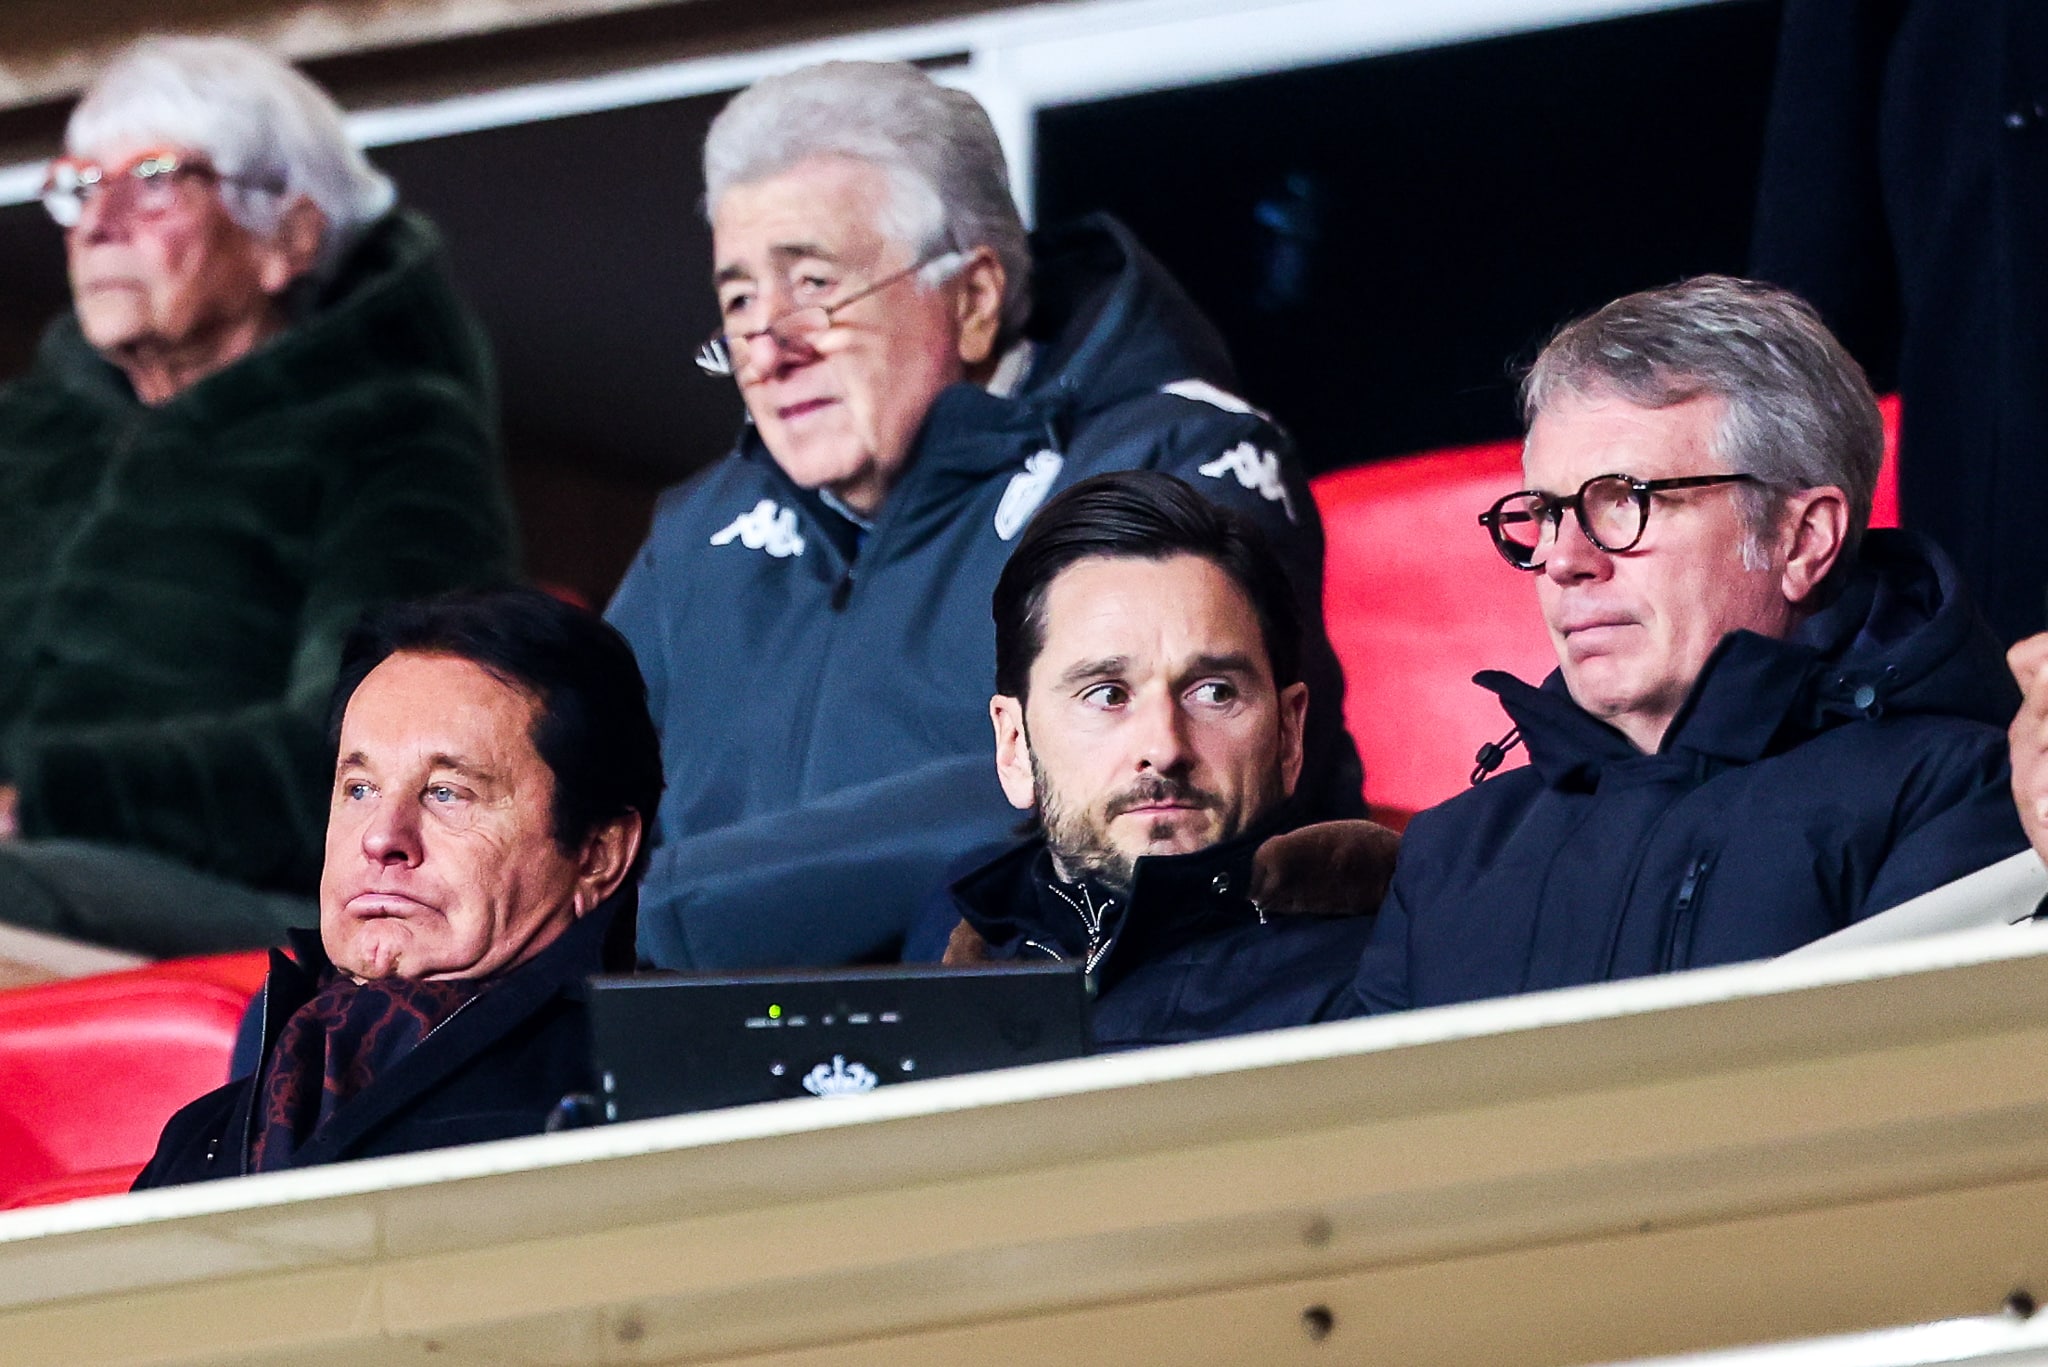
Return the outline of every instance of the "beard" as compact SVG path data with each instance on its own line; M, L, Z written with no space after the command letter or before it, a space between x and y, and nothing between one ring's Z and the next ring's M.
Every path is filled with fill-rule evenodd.
M1049 779L1034 752L1031 758L1036 803L1055 867L1068 881L1090 880L1120 898L1130 893L1138 854L1119 848L1111 837L1110 822L1134 808L1169 801L1216 812L1220 826L1215 844L1236 836L1246 824L1243 811L1231 809L1221 797L1177 777L1158 773L1143 774L1107 801L1098 813L1081 804L1068 804ZM1278 798L1284 785L1276 771L1270 775L1254 814L1263 814ZM1147 843L1169 839L1174 833L1174 822L1162 817L1144 833Z

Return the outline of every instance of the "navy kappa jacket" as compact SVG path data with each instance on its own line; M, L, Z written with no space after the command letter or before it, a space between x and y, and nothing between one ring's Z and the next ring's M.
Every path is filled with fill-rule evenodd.
M605 971L618 946L606 944L614 917L632 915L630 887L581 918L538 955L492 984L353 1097L293 1156L293 1168L542 1133L565 1095L594 1092L586 1003L588 976ZM173 1115L162 1133L156 1154L136 1180L135 1191L247 1174L256 1125L254 1110L265 1069L202 1096ZM294 930L291 957L274 949L261 1003L265 1061L291 1015L314 995L328 962L316 931Z
M1343 1014L1393 1011L1778 955L2026 848L2010 791L2005 732L2019 699L1996 643L1963 596L1956 568L1932 542L1899 531L1870 531L1844 594L1785 642L1737 631L1720 643L1655 755L1576 707L1556 672L1538 689L1502 673L1482 674L1527 743L1530 762L1415 817L1405 834L1394 879Z
M1042 500L1092 473L1137 468L1163 469L1262 527L1288 571L1309 629L1302 664L1311 692L1304 785L1320 816L1362 815L1358 758L1342 722L1343 676L1322 629L1323 538L1318 514L1284 433L1228 391L1234 376L1217 333L1120 225L1100 216L1034 238L1033 366L1014 398L962 383L942 392L925 420L906 472L852 559L819 501L794 486L748 427L735 453L662 497L653 529L606 614L634 645L662 739L667 785L641 904L641 957L660 968L705 970L894 959L918 907L962 854L1007 838L1017 822L996 781L987 708L993 685L992 590L1018 534Z
M1227 842L1187 855L1140 857L1128 901L1095 936L1072 900L1079 890L1057 882L1042 836L1021 843L951 885L951 906L986 940L990 957L999 960L1043 958L1085 963L1094 997L1091 1023L1096 1045L1103 1050L1172 1043L1311 1023L1343 1002L1353 967L1372 927L1372 917L1264 916L1248 898L1255 850L1277 827L1270 822Z

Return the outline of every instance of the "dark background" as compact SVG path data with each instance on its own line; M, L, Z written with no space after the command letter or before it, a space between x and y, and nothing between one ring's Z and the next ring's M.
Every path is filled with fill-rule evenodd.
M1733 2L1043 111L1037 127L1037 221L1105 208L1127 221L1223 328L1243 371L1246 396L1290 425L1314 470L1516 432L1511 373L1557 324L1622 292L1706 270L1742 270L1774 54L1777 0ZM644 534L656 492L725 452L741 410L731 385L701 377L689 358L715 324L696 150L723 94L380 148L371 155L444 230L459 280L496 342L504 401L508 467L524 526L528 571L603 602ZM23 369L40 326L65 305L60 238L36 205L0 209L0 376Z

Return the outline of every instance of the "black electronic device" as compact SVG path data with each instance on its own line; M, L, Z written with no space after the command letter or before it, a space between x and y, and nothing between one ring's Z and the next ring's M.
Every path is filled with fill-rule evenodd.
M852 1094L899 1082L1072 1057L1090 1052L1087 995L1079 965L1050 963L1041 965L911 966L716 975L648 974L591 978L592 1048L605 1120L627 1120L787 1098Z

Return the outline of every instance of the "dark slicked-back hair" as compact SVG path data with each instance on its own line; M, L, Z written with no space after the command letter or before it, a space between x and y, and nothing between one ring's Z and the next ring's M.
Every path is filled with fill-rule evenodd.
M1244 592L1258 620L1275 685L1283 688L1300 680L1300 625L1292 590L1283 568L1256 525L1207 500L1177 478L1157 471L1140 470L1099 475L1084 479L1048 502L1030 522L999 578L991 603L995 629L997 693L1024 701L1028 693L1029 673L1045 641L1045 601L1051 584L1062 571L1081 560L1102 557L1159 560L1186 554L1215 564Z
M510 686L533 696L541 706L529 739L553 776L551 832L560 850L573 856L597 827L630 811L640 813L644 833L630 878L637 882L649 857L656 811L664 785L658 736L648 709L645 683L631 649L618 631L596 616L531 588L460 592L371 610L347 637L328 721L329 751L338 751L341 724L349 701L368 674L389 657L402 653L452 657L469 661Z

